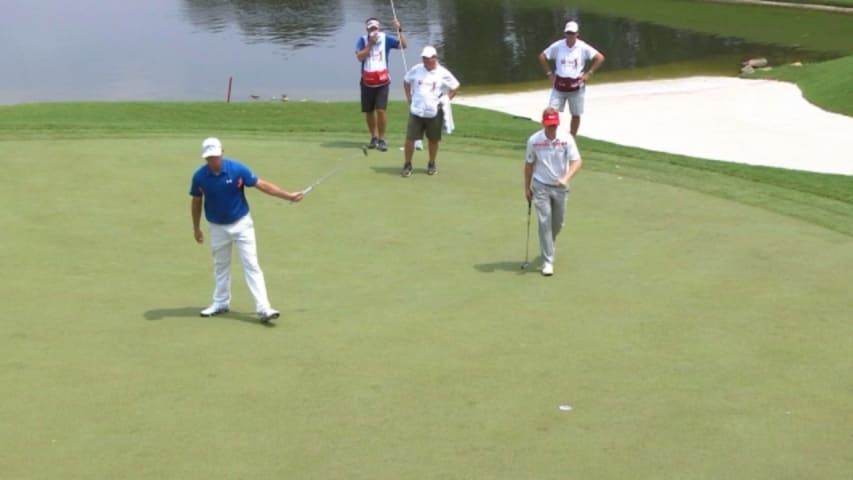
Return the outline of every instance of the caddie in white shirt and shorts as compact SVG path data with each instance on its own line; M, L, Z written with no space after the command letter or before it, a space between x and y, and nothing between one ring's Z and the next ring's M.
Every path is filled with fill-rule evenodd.
M547 47L539 56L540 62L547 75L552 81L552 88L548 105L563 113L566 103L572 116L570 131L571 135L576 136L584 110L585 85L587 80L601 65L604 61L604 56L592 46L578 38L579 25L574 21L568 21L564 28L565 39L556 41ZM588 69L586 64L592 62ZM550 68L553 61L554 69Z
M431 175L437 174L436 159L445 119L442 105L454 98L460 86L459 82L449 70L439 64L436 49L431 46L425 46L421 53L422 63L413 66L404 76L404 92L409 105L410 111L404 148L404 165L400 176L409 177L412 173L412 160L415 141L421 140L425 133L428 140L428 153L429 159L427 173Z
M542 120L543 128L531 135L527 142L524 175L524 193L528 204L532 201L536 208L541 254L543 259L542 274L550 277L554 272L555 250L555 240L563 227L569 191L569 181L581 167L582 161L574 137L564 132L557 132L560 121L559 113L553 107L547 107L543 113Z

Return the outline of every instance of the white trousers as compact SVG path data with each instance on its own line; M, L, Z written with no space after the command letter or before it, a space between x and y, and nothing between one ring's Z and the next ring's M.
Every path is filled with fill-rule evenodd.
M264 276L258 262L256 240L252 216L248 214L235 223L227 225L210 224L209 229L213 260L215 286L213 294L213 301L215 305L226 306L230 304L231 296L231 272L232 244L236 244L243 267L246 283L254 299L256 307L256 312L261 313L270 310L270 303L268 299Z

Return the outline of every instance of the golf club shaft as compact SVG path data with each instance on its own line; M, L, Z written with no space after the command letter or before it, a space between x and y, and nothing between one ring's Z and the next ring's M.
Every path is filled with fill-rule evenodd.
M528 266L529 262L529 247L530 235L531 213L531 202L529 199L528 203L527 220L527 230L526 241L525 256L525 260L524 267Z
M319 178L302 191L303 195L306 195L322 183L322 182L335 174L350 163L352 159L356 158L359 155L355 154L351 157L342 158L338 165L333 169ZM361 147L361 152L360 152L363 156L367 156L367 150L365 147Z

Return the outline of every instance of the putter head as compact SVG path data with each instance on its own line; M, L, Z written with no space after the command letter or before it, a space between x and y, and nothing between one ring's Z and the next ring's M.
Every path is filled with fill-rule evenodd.
M529 267L529 262L524 262L521 266L520 268L523 270L527 269L528 265Z
M364 156L367 156L368 154L368 150L366 146L362 146L361 149Z

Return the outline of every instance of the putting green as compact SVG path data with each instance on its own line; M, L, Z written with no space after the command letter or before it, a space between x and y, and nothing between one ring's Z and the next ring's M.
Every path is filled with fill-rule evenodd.
M485 153L452 136L443 144L437 177L425 175L426 153L416 152L414 177L398 177L402 155L397 149L360 158L357 139L236 134L223 137L228 155L244 161L263 177L289 189L302 188L344 162L345 166L296 206L249 190L261 258L273 304L283 312L274 329L257 325L237 259L234 264L232 313L204 320L196 312L209 301L212 279L208 247L193 242L187 192L201 136L3 141L8 184L0 191L6 233L2 252L4 321L0 323L1 463L8 478L503 478L846 478L853 469L850 447L851 415L853 238L790 217L684 189L596 170L594 154L573 185L567 226L559 240L554 278L518 268L525 257L526 206L522 196L522 151ZM535 224L531 233L531 252L538 251Z

